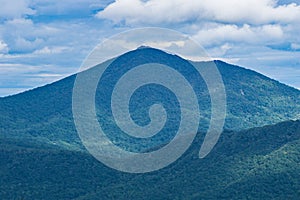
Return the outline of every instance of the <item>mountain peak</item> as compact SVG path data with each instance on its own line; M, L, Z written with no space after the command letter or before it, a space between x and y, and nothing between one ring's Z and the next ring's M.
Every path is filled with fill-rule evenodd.
M142 45L138 47L137 50L140 49L145 49L152 48L152 47L144 45Z

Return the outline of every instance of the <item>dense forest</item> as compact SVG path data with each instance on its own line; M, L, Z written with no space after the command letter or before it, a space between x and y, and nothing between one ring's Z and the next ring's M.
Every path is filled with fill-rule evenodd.
M1 175L0 194L0 199L163 199L297 199L300 194L300 121L290 121L270 126L259 128L255 128L239 132L228 131L223 133L218 143L212 152L204 159L198 159L199 145L204 135L199 133L196 140L190 148L178 161L159 171L139 175L123 173L106 167L86 152L62 149L58 149L54 146L41 146L34 144L29 144L23 141L14 141L1 139L0 156L0 171Z

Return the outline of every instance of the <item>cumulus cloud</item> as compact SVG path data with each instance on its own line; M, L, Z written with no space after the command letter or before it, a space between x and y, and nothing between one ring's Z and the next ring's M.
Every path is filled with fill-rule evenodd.
M246 44L250 46L273 47L283 44L293 50L297 50L300 40L298 36L300 24L300 5L289 0L280 1L276 0L229 0L225 2L221 0L203 0L199 1L189 0L149 0L145 1L141 0L117 0L109 5L103 10L96 14L96 18L110 20L115 24L132 27L136 27L148 25L171 27L189 34L198 42L206 48L218 48L223 54L232 49L237 48L242 44Z
M43 45L44 40L37 38L31 41L24 38L19 37L15 39L14 46L14 53L25 53L34 51L37 48Z
M58 33L60 29L49 25L45 23L38 23L40 24L35 23L30 19L18 18L20 19L14 19L5 21L0 28L2 35L8 35L12 37L16 37L20 36L31 39L34 38L38 37L42 37L46 38L54 34Z
M105 8L104 10L97 13L95 17L112 20L115 23L125 23L130 25L141 24L173 23L192 22L203 20L207 20L228 23L264 24L269 23L290 23L300 19L300 6L294 3L279 5L276 0L229 0L225 2L222 0L203 0L199 1L191 0L150 0L146 1L138 0L118 0Z
M29 6L30 1L28 0L0 0L0 18L8 19L15 18L20 18L25 15L31 15L35 13L35 11L31 8Z
M28 19L20 18L15 19L7 20L4 23L0 24L0 34L3 41L8 44L10 53L31 53L35 51L44 47L47 44L45 43L53 40L55 35L57 39L61 37L57 37L60 33L60 29L50 26L46 24L35 24L32 20Z
M231 25L217 24L215 25L201 30L193 37L201 44L205 46L212 46L219 45L230 42L234 43L255 44L265 45L271 42L277 41L282 39L284 33L280 25L265 25L257 27L253 27L246 24L240 27L236 25Z

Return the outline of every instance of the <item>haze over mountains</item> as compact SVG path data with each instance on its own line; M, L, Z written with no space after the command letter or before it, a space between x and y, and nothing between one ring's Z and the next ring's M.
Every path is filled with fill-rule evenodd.
M138 176L122 173L108 168L90 156L83 147L76 131L72 114L72 92L76 74L54 83L16 95L0 99L0 122L1 160L0 169L2 180L0 198L5 199L12 199L22 197L26 199L67 199L109 199L113 198L122 199L130 198L145 199L179 199L186 198L190 199L209 198L215 199L222 198L234 199L249 198L283 198L296 199L300 190L299 147L300 143L300 121L289 121L300 119L300 91L285 85L253 71L236 66L220 61L213 61L221 73L226 90L227 100L227 113L224 132L217 146L207 158L200 160L196 156L210 117L210 105L209 94L203 80L196 81L203 84L197 85L196 92L201 97L199 102L203 117L196 140L182 158L165 169L160 171ZM120 56L114 64L122 71L129 64L139 64L153 60L159 63L165 63L176 66L185 73L187 79L195 80L194 74L184 68L187 61L175 55L171 55L157 49L149 48L140 48ZM143 106L139 106L135 114L136 119L140 119L144 113ZM210 66L212 62L198 62L193 64L205 69ZM153 101L163 96L158 89L156 94L147 100ZM124 141L129 142L126 138L112 138L123 147ZM171 136L166 133L162 137L162 143L168 142ZM99 119L105 114L102 110L97 110ZM111 81L112 73L103 78ZM101 97L102 90L98 89L96 96ZM274 126L263 126L277 123L287 121ZM141 101L141 105L146 105L148 101ZM101 102L101 98L96 98L96 103ZM95 70L100 65L88 70ZM139 145L134 150L141 150Z

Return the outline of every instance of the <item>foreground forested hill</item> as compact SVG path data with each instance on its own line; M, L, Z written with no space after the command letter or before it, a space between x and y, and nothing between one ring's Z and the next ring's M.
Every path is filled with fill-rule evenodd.
M187 152L177 161L166 168L155 172L144 174L127 174L108 168L85 152L62 149L58 149L54 146L42 146L31 144L24 145L24 141L17 141L1 140L0 151L0 199L7 199L298 199L300 191L300 121L288 121L279 124L237 132L230 131L223 134L214 150L204 159L198 159L199 146L204 134L198 134L196 140Z

